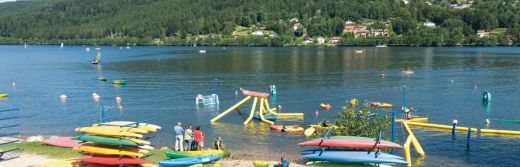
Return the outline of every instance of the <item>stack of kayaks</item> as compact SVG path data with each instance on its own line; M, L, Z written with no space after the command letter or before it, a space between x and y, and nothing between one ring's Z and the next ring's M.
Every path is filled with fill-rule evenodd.
M145 135L151 132L155 132L162 127L152 124L131 122L127 121L116 121L114 122L107 122L100 124L95 124L91 127L84 127L76 128L75 131L86 133L82 135L73 137L71 138L75 140L82 141L82 145L72 148L75 150L82 152L90 156L77 158L84 166L105 166L144 165L148 163L146 160L142 159L143 156L149 153L149 151L141 148L147 148L151 143L148 141L140 139Z
M309 161L317 161L319 162L324 161L336 163L357 164L407 164L407 163L402 157L382 152L374 152L374 149L379 148L403 148L399 144L388 141L382 140L377 141L372 138L352 136L334 136L324 139L315 139L302 142L297 145L304 147L312 146L317 147L326 147L323 149L310 149L301 151L303 158Z

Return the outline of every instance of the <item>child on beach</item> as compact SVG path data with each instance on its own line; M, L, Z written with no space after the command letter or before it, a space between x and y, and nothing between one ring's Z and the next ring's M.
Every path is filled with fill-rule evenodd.
M197 126L194 132L193 131L193 136L196 146L196 147L198 151L202 150L204 138L202 131L200 130L200 126Z
M218 150L222 150L222 140L220 136L218 136L214 143L215 149Z

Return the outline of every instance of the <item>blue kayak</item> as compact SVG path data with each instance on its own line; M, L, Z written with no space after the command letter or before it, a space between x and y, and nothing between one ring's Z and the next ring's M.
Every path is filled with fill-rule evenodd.
M202 156L197 156L181 158L172 159L159 161L159 167L181 167L188 166L196 164L202 164L211 163L217 161L221 159L221 156L219 155L200 155Z
M262 116L265 117L263 118L270 121L274 121L273 122L277 120L277 117L275 116L267 115ZM259 115L255 114L253 117L254 119L259 120L260 120L260 119Z
M372 163L381 164L379 163L388 164L388 163L395 164L407 164L407 162L401 157L394 155L385 153L381 153L376 157L374 152L360 151L323 151L320 156L320 152L316 151L316 152L309 154L303 155L303 158L310 161L325 161L341 163Z
M344 149L328 148L327 148L322 151L324 152L347 152L345 151L354 152L363 152L368 155L368 151L360 151ZM318 148L316 149L308 149L300 151L301 154L304 155L313 154L317 154L319 155L321 151L323 150ZM383 153L380 152L378 156L378 157L391 158L399 159L403 159L405 158L395 155L391 154ZM373 153L373 151L371 151L370 155L374 155L375 156ZM322 154L323 156L323 153Z

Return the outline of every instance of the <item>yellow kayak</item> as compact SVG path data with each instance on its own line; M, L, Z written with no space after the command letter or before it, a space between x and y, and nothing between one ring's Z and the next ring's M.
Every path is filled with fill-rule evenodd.
M129 146L131 147L124 147L114 146L106 145L91 143L85 143L81 145L84 146L97 147L101 148L112 149L124 151L135 152L145 154L149 153L149 151L144 149L138 149L140 148Z
M149 145L152 143L150 142L145 140L139 139L132 137L121 137L121 139L124 139L129 140L139 145Z
M128 121L111 121L109 122L104 122L103 124L113 125L120 126L126 126L131 125L129 126L135 125L133 126L137 125L136 122ZM147 129L149 131L154 132L162 128L159 126L154 124L144 123L139 123L139 126L137 127L142 128L140 127Z
M74 147L73 150L81 151L95 154L106 155L122 155L136 157L142 157L143 155L143 153L134 152L130 151L120 150L121 149L106 148L94 146L84 145L76 147Z
M104 124L100 126L97 124L93 124L92 127L99 127L109 129L119 130L122 131L136 133L145 134L149 132L147 129L137 127L122 127L118 126L104 125Z
M6 93L0 93L0 98L8 97L8 94Z
M79 164L76 160L72 159L65 159L63 160L58 160L49 162L36 165L31 166L33 167L75 167L79 166Z
M78 132L82 132L95 135L112 136L123 137L121 136L132 137L142 138L143 136L143 135L131 132L127 132L123 130L113 128L109 127L82 127L80 128L76 128L75 131Z
M413 117L415 118L408 119L405 121L414 122L421 122L425 123L423 122L428 122L428 117ZM396 119L396 122L401 122L404 120L402 119Z

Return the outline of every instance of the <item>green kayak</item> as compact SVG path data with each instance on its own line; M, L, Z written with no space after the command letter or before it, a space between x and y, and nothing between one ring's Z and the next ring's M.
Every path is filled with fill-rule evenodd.
M129 140L117 138L108 137L98 136L89 135L85 135L83 136L78 136L72 137L73 140L77 140L82 141L91 142L99 144L112 145L121 145L132 146L136 146L136 143L133 142Z
M200 151L168 151L165 153L167 158L170 159L180 158L196 156L205 155L223 155L223 151L219 150L202 150Z

